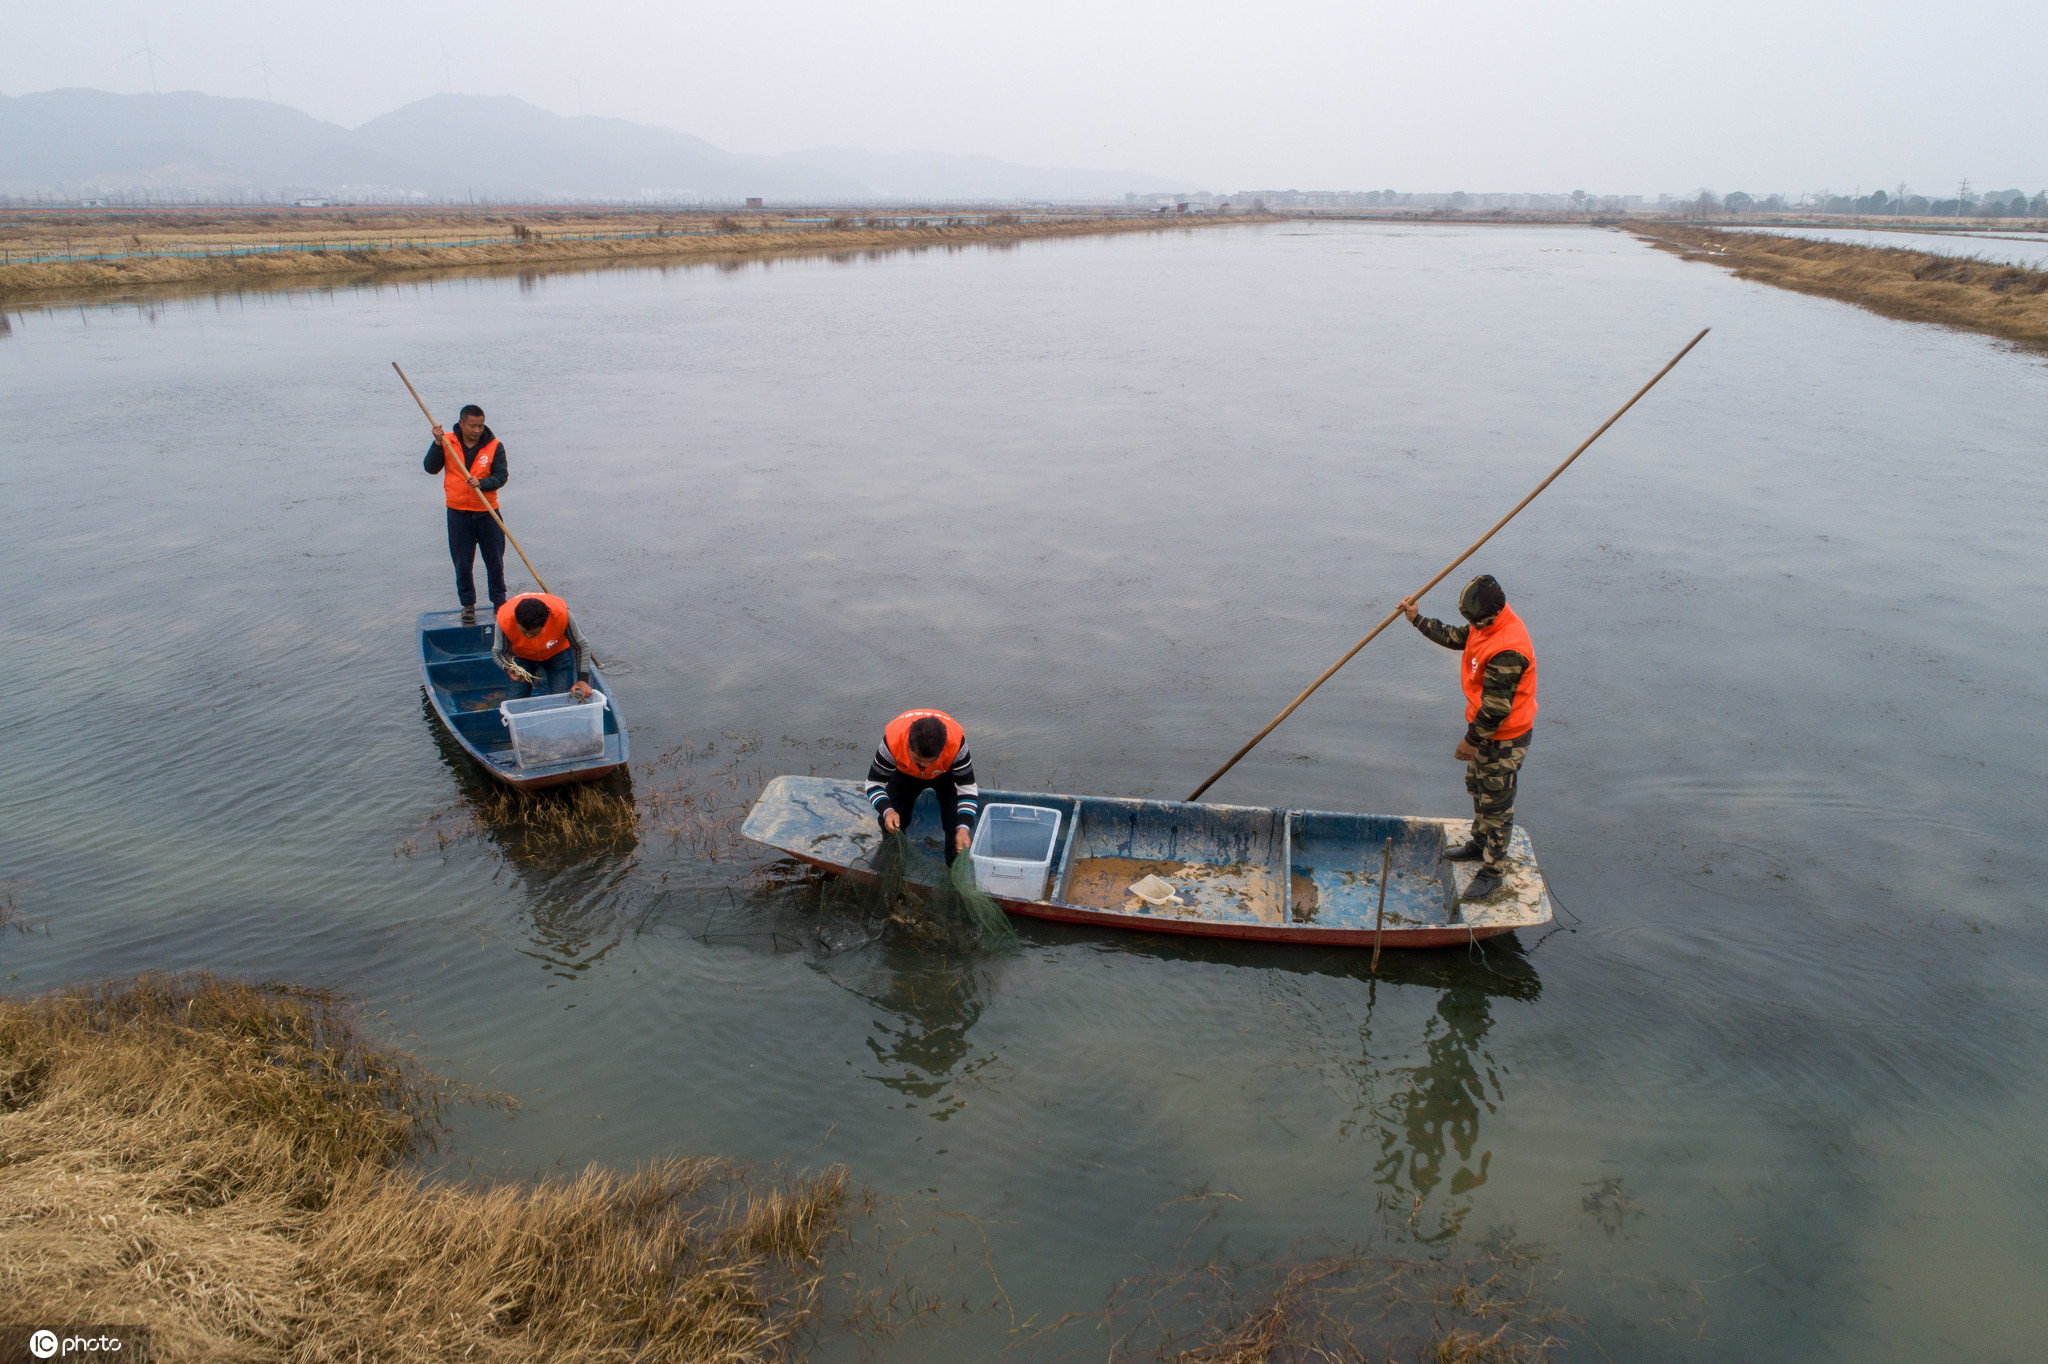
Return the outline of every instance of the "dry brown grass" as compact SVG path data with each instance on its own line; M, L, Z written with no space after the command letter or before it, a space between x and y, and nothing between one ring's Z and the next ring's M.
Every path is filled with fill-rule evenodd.
M1627 230L1687 260L1708 262L1733 269L1738 277L1848 302L1897 319L1940 324L1997 336L2031 348L2048 350L2048 271L1908 250L1837 243L1655 223L1635 223Z
M523 862L630 853L638 837L639 816L631 786L620 779L569 785L525 793L495 784L481 785L427 818L414 833L394 846L394 856L409 856L428 843L438 850L488 840L497 842L509 855Z
M524 221L486 220L454 212L356 220L343 212L327 222L301 215L287 222L259 216L227 217L201 224L168 215L159 226L60 224L0 214L0 243L14 251L202 250L213 254L0 265L0 300L43 302L189 286L279 286L370 279L455 268L532 270L844 252L849 247L883 248L1216 226L1247 221L1247 217L1178 218L1168 223L1149 218L1027 218L981 224L782 229L779 215L743 219L644 215L528 214L544 231ZM407 245L481 235L502 238L467 246ZM655 235L626 239L573 240L577 234L647 232ZM238 248L281 243L294 249L235 255ZM370 242L396 245L361 250Z
M639 789L621 777L524 793L496 784L478 785L454 803L432 815L393 848L395 856L409 856L429 844L437 850L490 839L521 861L545 861L627 854L643 839L664 838L702 862L729 860L747 846L738 831L769 775L750 756L763 744L759 734L727 733L701 747L686 741L638 768Z
M669 1159L624 1175L598 1170L531 1183L426 1185L396 1164L433 1136L451 1088L356 1032L339 1000L324 991L196 977L155 977L30 1000L0 1000L0 1297L13 1318L145 1324L163 1360L420 1361L445 1359L703 1361L738 1364L790 1355L817 1314L824 1252L837 1234L847 1189L844 1171L756 1186L744 1169L716 1159Z

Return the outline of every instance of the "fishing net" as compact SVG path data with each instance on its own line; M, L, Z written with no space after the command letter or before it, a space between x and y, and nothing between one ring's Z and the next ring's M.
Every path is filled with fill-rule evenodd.
M886 918L890 925L914 936L941 944L1001 951L1017 946L1017 930L997 902L976 884L971 857L963 853L949 867L941 857L917 846L901 831L885 835L869 862L876 880L860 894L870 910Z

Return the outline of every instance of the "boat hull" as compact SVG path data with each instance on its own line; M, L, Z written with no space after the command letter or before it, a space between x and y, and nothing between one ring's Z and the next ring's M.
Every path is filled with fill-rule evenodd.
M457 745L493 779L516 790L527 791L599 780L627 766L630 756L628 736L615 695L593 659L586 668L591 685L607 697L603 754L531 768L518 767L497 705L508 696L513 682L491 658L495 624L487 620L476 625L463 625L460 611L422 612L417 621L417 639L423 689L435 714Z
M1044 899L993 898L1012 916L1126 931L1340 947L1432 948L1471 943L1552 921L1551 904L1525 830L1515 831L1506 886L1485 901L1467 904L1459 899L1475 868L1441 859L1445 846L1469 836L1469 821L982 790L983 806L1008 802L1060 810L1062 822ZM743 835L824 871L871 883L867 859L879 841L873 814L856 783L823 778L779 777L766 788L742 828ZM1158 909L1127 893L1127 884L1145 873L1164 875L1180 892L1172 908ZM913 812L908 835L935 856L942 850L935 806L928 799ZM1390 851L1394 871L1388 878L1384 927L1377 928L1382 860Z

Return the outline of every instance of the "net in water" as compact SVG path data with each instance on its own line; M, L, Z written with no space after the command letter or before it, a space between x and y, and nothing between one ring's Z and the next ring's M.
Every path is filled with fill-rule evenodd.
M867 892L875 910L916 935L947 943L1001 951L1018 945L1015 927L996 901L976 884L972 858L962 852L949 867L941 858L915 846L901 831L885 835L871 860L876 882Z

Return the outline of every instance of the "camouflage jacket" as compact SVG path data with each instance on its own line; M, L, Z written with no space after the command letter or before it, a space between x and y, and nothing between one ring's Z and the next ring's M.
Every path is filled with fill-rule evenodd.
M1481 703L1477 714L1468 727L1466 739L1476 745L1489 742L1510 713L1516 689L1529 665L1529 660L1517 651L1505 650L1492 657L1483 676ZM1418 616L1413 624L1425 637L1444 647L1463 651L1472 627L1465 624L1451 626L1427 617Z

